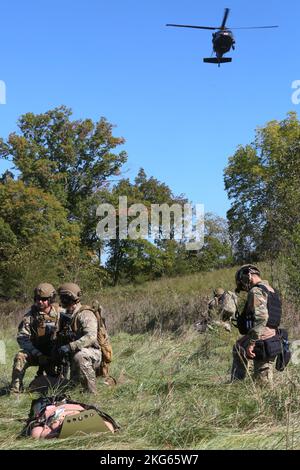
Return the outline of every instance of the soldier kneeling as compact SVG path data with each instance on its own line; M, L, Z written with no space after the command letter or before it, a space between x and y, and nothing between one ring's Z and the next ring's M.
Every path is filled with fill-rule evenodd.
M54 365L51 359L51 354L56 327L59 318L60 308L57 304L54 304L56 292L53 286L48 283L40 283L34 290L34 303L24 317L18 328L17 340L21 350L15 355L12 374L12 380L10 386L10 391L17 394L23 390L23 379L27 368L31 366L39 366L37 375L42 375L44 371L49 375L55 375Z
M62 341L64 344L58 348L58 356L62 359L67 356L70 360L71 372L70 380L75 384L80 383L87 392L96 393L96 376L101 374L98 372L105 369L105 364L111 360L111 347L106 333L106 344L102 342L104 325L101 321L101 317L94 308L88 306L84 306L79 302L82 294L79 285L72 283L64 283L58 290L62 307L65 308L65 312L61 319L58 334L58 341ZM105 358L109 360L105 363L104 356L110 349L110 354Z

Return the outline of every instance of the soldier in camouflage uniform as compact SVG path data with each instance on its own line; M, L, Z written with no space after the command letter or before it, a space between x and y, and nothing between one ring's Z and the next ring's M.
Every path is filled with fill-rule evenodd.
M42 375L44 370L49 375L54 375L54 367L51 358L51 354L56 327L59 316L60 307L54 303L56 292L53 286L48 283L40 283L34 290L34 304L25 315L18 328L17 340L21 349L16 355L14 359L11 385L9 390L13 393L20 393L23 389L23 379L27 368L31 366L40 366L37 375Z
M89 307L82 306L80 302L81 290L79 286L73 283L64 283L58 290L62 306L66 309L64 316L69 316L70 322L60 322L58 337L66 336L67 344L61 346L58 350L58 354L62 360L64 356L70 357L71 367L71 381L76 384L81 383L84 389L92 393L96 393L96 370L100 367L101 361L101 350L97 339L98 323L96 316Z
M226 331L231 332L231 321L234 317L237 310L237 296L235 293L228 290L226 292L223 288L219 287L213 291L214 295L213 298L209 301L208 306L207 321L207 325L208 329L212 329L216 326L222 326Z
M220 305L220 301L225 292L224 288L219 287L213 291L213 298L209 301L208 306L208 310L210 319L213 320L218 319L219 315L219 314L218 310Z
M207 310L195 324L195 329L200 333L204 333L207 329L212 330L216 327L220 326L230 333L231 329L231 319L234 315L237 309L237 295L230 291L225 291L223 288L219 287L213 291L213 297L209 300Z
M274 358L257 359L255 351L256 344L261 343L276 335L276 328L268 326L270 315L268 308L268 293L275 293L274 289L270 286L268 282L261 280L259 269L255 266L251 265L244 265L236 272L236 282L237 286L236 293L242 290L248 292L248 294L243 314L245 314L250 320L248 332L237 341L233 348L233 362L232 366L231 381L245 379L249 365L249 360L253 360L254 378L260 384L272 385L273 377L273 370ZM278 297L279 307L281 309L280 301Z

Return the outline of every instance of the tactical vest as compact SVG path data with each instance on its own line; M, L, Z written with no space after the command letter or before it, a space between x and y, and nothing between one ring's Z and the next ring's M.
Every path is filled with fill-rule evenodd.
M272 292L268 290L266 286L262 284L258 284L257 287L261 288L268 296L267 306L268 310L269 318L268 317L267 327L276 329L279 327L281 319L282 313L282 307L278 292Z
M281 302L278 293L269 291L265 285L261 284L257 284L253 287L258 287L265 292L268 296L267 300L268 318L267 327L276 329L279 327L281 318L282 311ZM248 302L246 302L245 306L242 313L238 315L236 319L237 327L240 333L244 335L248 333L252 329L254 325L254 316L253 312L249 310Z
M72 315L62 312L60 315L59 322L59 326L56 339L58 347L68 344L73 341L77 340L76 334L72 329Z
M44 354L49 355L51 351L59 317L60 316L53 305L50 314L44 314L39 311L34 305L31 309L30 326L32 341L33 345L38 349Z

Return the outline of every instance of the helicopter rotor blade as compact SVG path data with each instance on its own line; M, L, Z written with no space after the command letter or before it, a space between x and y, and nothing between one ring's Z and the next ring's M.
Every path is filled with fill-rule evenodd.
M215 27L198 26L189 25L173 24L166 24L166 26L179 27L190 28L203 29L212 30L216 30L220 28Z
M229 14L230 9L229 8L225 8L224 16L222 22L221 26L220 27L221 31L223 29L225 29L225 25Z
M276 25L272 25L274 26L259 26L243 27L238 27L230 28L230 30L235 29L233 30L242 29L258 29L273 28L277 28L280 26Z

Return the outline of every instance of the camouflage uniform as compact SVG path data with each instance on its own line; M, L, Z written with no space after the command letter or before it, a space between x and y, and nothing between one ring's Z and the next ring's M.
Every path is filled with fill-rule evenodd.
M92 393L96 393L96 370L100 367L101 361L101 350L97 338L98 322L93 312L87 309L83 309L81 303L77 303L74 311L71 316L70 328L73 332L73 336L68 344L71 352L71 380L75 383L81 383L85 389ZM75 332L75 318L77 327ZM60 324L59 331L62 329Z
M228 296L231 298L231 303L234 302L236 308L237 296L232 292L228 291L224 291L222 295L219 296L215 295L214 298L209 301L208 308L208 320L209 324L218 326L222 326L226 331L231 331L231 327L230 320L234 312L227 312L224 307Z
M249 360L246 356L245 350L249 345L259 339L267 339L275 335L276 333L275 329L266 326L269 318L267 303L268 303L268 294L258 287L254 286L249 290L247 300L248 308L253 314L254 325L249 332L237 341L233 348L233 360L231 376L231 380L241 380L245 378L247 373L249 370ZM273 378L273 366L274 360L260 360L253 358L253 364L254 378L258 383L271 385ZM268 281L261 281L260 284L262 284L269 288Z
M47 374L54 375L54 367L50 359L56 327L59 317L60 307L57 305L52 305L49 313L47 314L42 311L34 304L29 311L25 315L18 328L17 340L21 349L16 355L14 359L10 390L17 393L23 390L23 379L27 368L31 366L39 366L38 375L43 373L43 369ZM41 366L41 356L47 356L48 362Z

